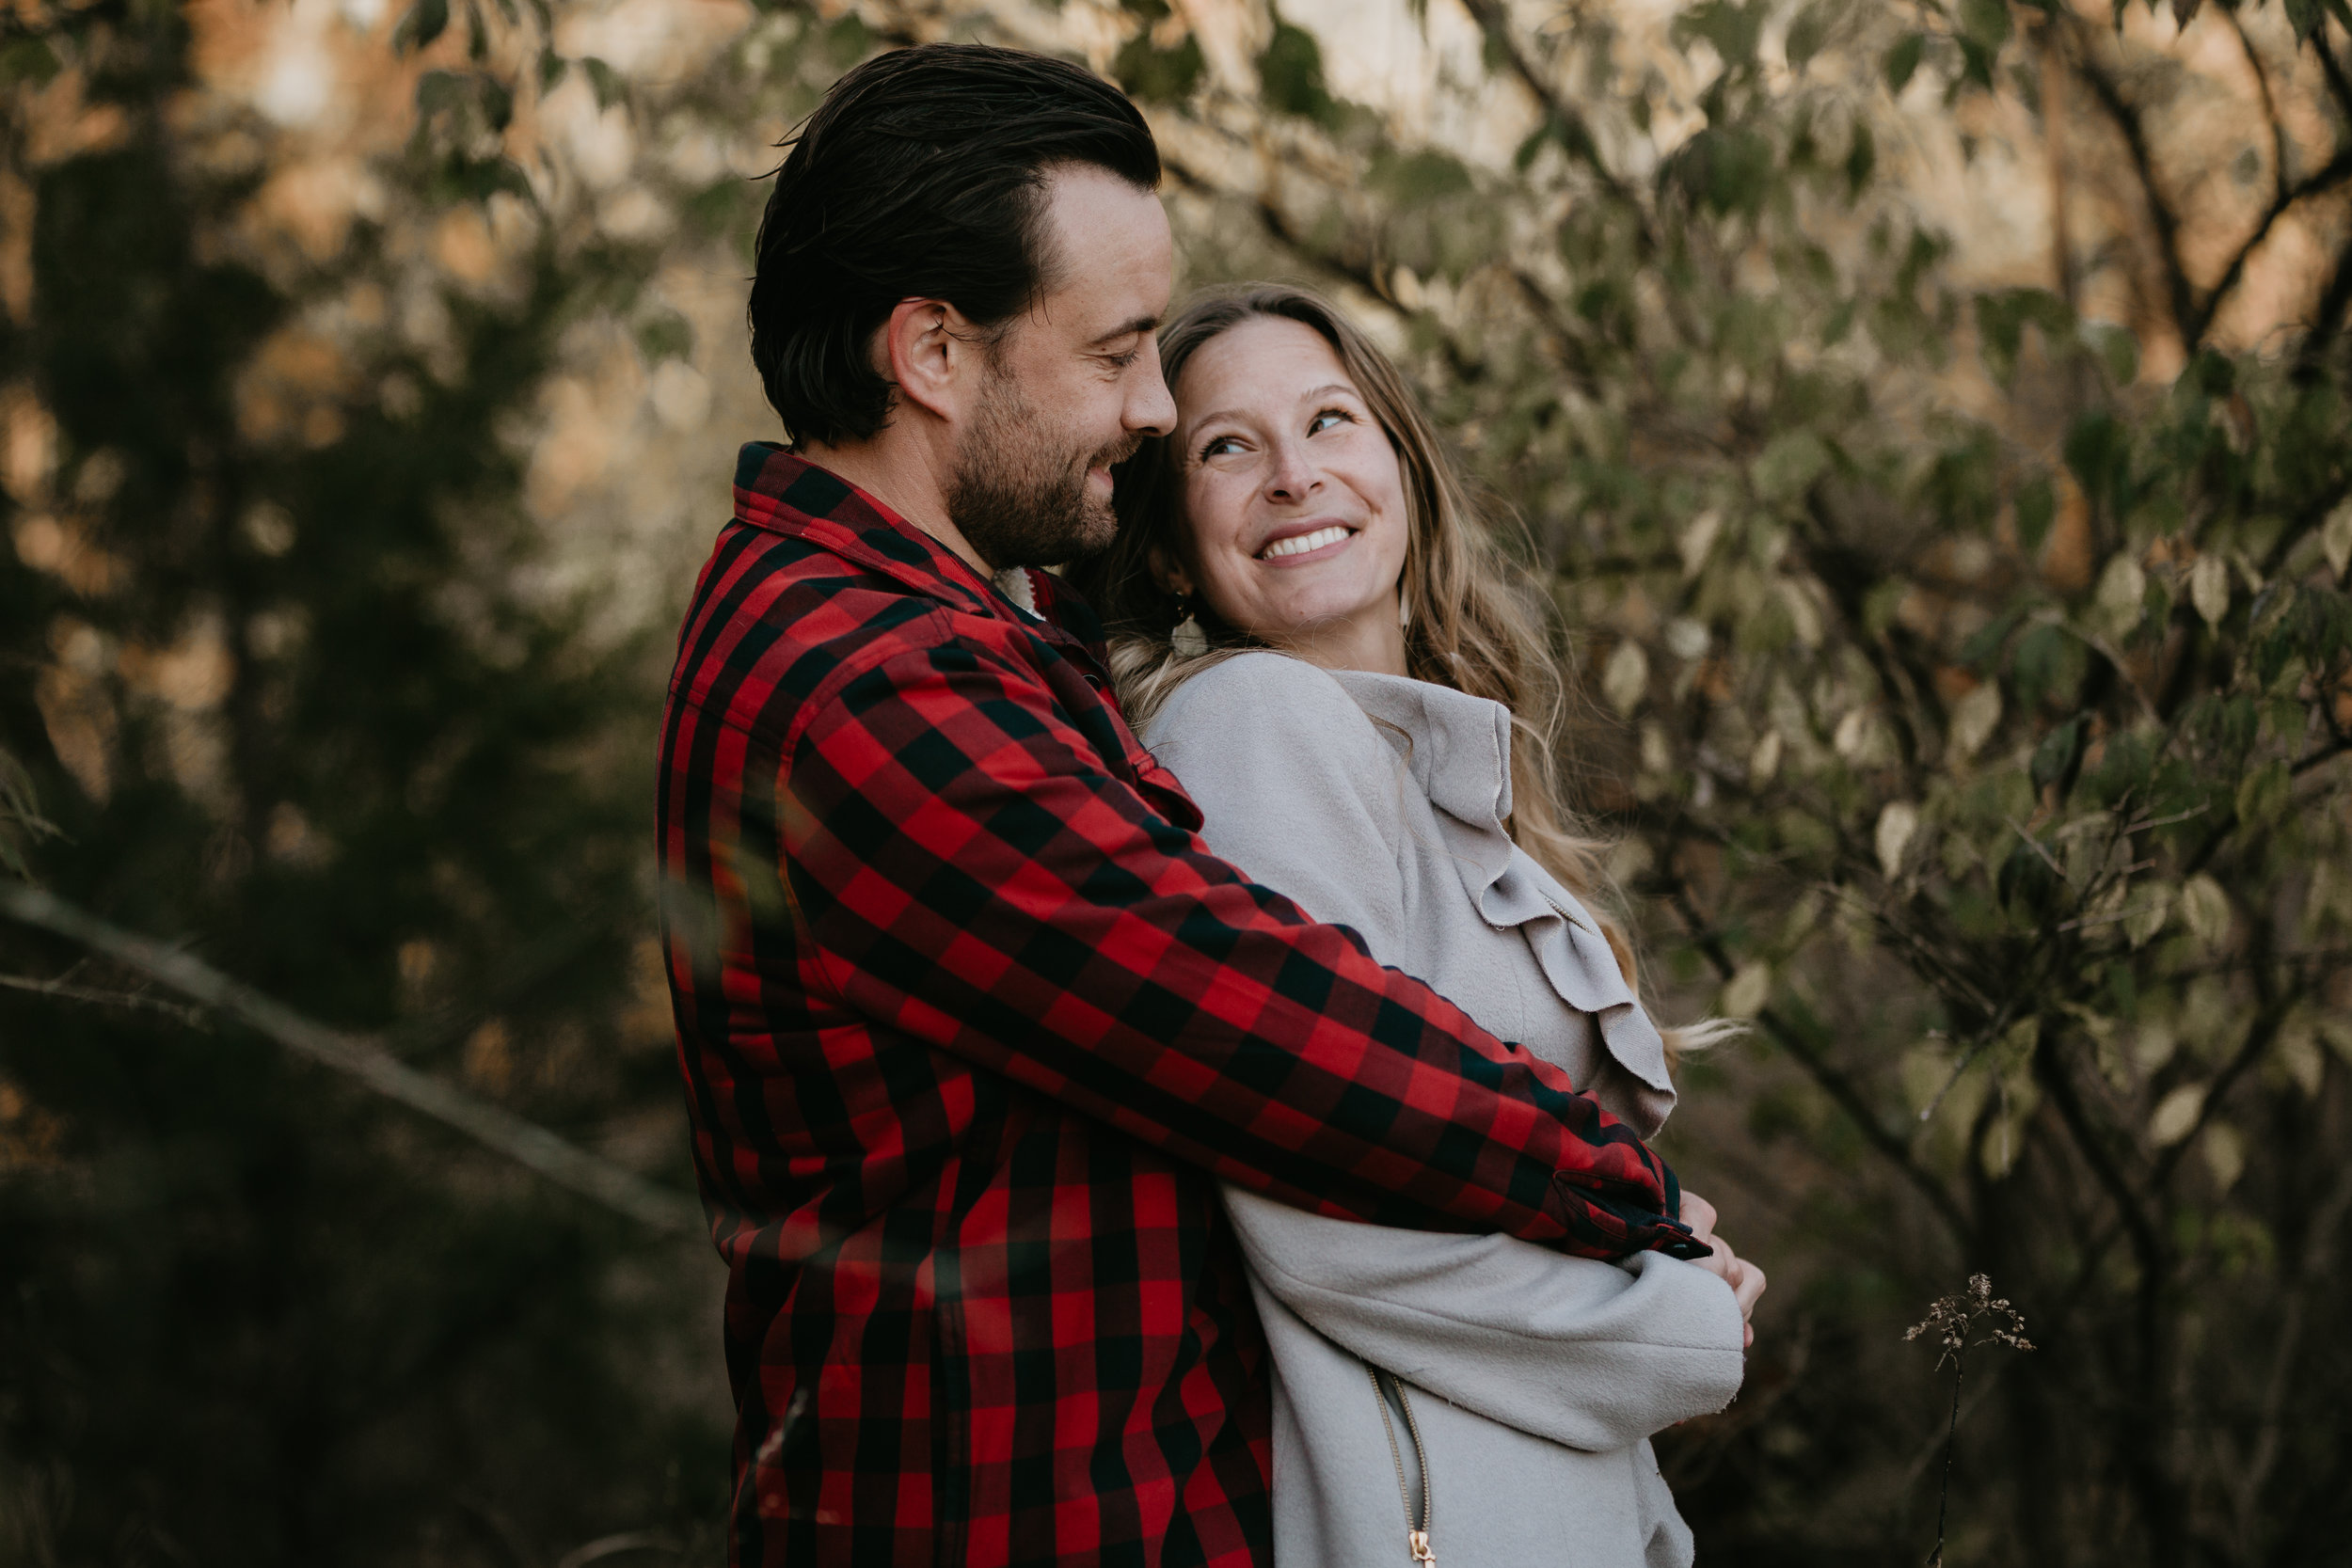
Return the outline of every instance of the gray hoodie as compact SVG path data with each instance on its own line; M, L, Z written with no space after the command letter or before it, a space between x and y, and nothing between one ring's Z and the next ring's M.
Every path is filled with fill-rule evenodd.
M1565 1257L1513 1238L1406 1231L1311 1214L1231 1188L1225 1200L1244 1247L1273 1354L1275 1558L1279 1568L1410 1566L1407 1533L1422 1504L1415 1440L1395 1401L1386 1429L1370 1366L1405 1383L1432 1493L1427 1547L1446 1568L1683 1568L1692 1544L1650 1452L1649 1433L1727 1404L1743 1376L1741 1315L1727 1285L1699 1266L1649 1253L1617 1265ZM1147 725L1142 737L1200 804L1209 847L1318 919L1356 928L1378 960L1421 977L1492 1033L1550 1062L1645 1137L1655 1132L1675 1102L1661 1044L1587 911L1508 838L1510 719L1502 705L1425 682L1357 672L1327 672L1282 655L1253 651L1188 678Z

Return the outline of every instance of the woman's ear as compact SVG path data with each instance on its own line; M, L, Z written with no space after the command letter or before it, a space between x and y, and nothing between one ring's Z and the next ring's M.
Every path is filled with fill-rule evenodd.
M1189 596L1193 592L1190 577L1164 546L1153 545L1147 552L1147 566L1152 580L1165 591L1174 594Z

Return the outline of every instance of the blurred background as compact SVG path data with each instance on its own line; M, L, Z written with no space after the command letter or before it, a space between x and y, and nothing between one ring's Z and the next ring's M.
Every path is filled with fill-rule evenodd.
M1953 1373L1902 1330L1981 1270L2040 1348L1972 1352L1960 1388L1947 1560L2027 1564L2352 1562L2352 1350L2341 1329L2352 1196L2351 796L2352 12L2343 0L9 0L0 21L0 1564L716 1562L728 1473L717 1260L698 1233L651 911L652 747L675 617L721 523L736 444L776 434L744 352L748 250L777 143L848 66L916 40L1006 41L1085 60L1142 103L1166 152L1181 286L1276 277L1328 290L1405 364L1551 593L1586 704L1569 739L1586 806L1607 830L1661 1014L1754 1019L1748 1037L1689 1061L1667 1154L1773 1279L1740 1400L1659 1442L1706 1562L1915 1563L1932 1545Z

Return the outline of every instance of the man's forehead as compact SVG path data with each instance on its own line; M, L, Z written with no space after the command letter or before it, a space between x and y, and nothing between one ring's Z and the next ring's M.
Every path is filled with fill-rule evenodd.
M1047 218L1057 277L1039 303L1039 317L1085 342L1107 341L1154 330L1165 312L1172 281L1173 251L1170 229L1156 194L1091 166L1072 166L1049 177Z

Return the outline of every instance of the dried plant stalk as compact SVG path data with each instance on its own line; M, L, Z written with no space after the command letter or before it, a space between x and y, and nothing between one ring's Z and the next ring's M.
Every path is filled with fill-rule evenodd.
M1949 1362L1954 1374L1939 1500L1935 1544L1927 1560L1927 1568L1942 1568L1958 1417L1967 1350L1995 1344L2025 1352L2037 1348L2026 1338L2023 1318L2006 1298L1994 1298L1988 1275L1971 1275L1965 1291L1948 1294L1932 1302L1928 1317L1905 1332L1906 1342L1931 1334L1942 1348L1936 1370Z

